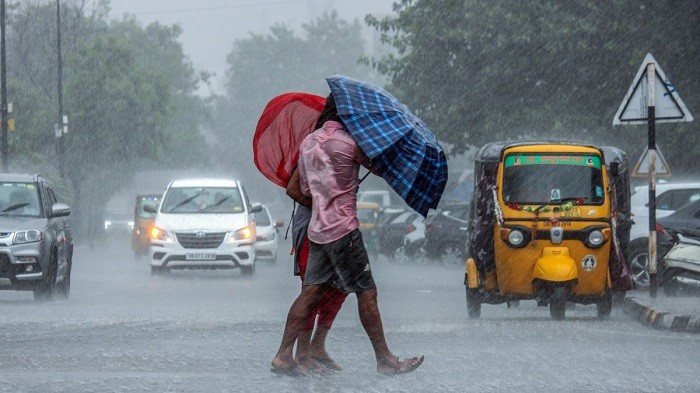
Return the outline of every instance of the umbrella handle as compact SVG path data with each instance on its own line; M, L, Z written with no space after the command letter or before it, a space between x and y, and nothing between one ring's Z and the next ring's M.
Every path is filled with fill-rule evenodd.
M372 171L369 171L359 180L358 185L362 183L362 181L364 181L368 176L371 172Z

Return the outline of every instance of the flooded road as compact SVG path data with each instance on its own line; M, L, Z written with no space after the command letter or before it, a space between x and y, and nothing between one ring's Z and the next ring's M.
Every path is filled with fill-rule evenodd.
M484 305L480 320L467 320L462 266L397 264L383 257L372 262L387 339L393 352L403 357L425 354L425 362L416 372L392 378L377 375L372 349L359 321L355 296L349 296L329 335L327 350L345 370L328 376L295 378L271 374L269 364L278 347L287 310L299 290L300 280L293 276L288 241L282 241L277 264L259 262L253 278L243 278L238 271L177 271L165 276L151 276L147 260L134 258L126 237L97 248L79 247L75 250L71 299L42 304L34 302L30 292L0 292L0 391L16 392L131 391L331 392L552 391L696 391L700 389L697 361L700 339L697 335L649 330L615 307L609 320L597 320L595 306L576 305L562 322L551 321L548 309L527 300L517 308Z

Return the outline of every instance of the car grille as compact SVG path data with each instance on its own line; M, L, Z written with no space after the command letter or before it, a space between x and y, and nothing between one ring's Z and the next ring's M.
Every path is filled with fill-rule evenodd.
M226 234L225 232L221 233L204 233L201 232L197 233L175 233L178 242L185 248L194 248L198 249L207 248L216 248L220 246L224 239Z

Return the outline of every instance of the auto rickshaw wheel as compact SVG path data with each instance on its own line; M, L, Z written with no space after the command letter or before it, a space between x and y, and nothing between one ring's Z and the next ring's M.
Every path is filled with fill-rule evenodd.
M550 315L552 319L557 320L562 320L565 318L566 308L566 303L567 291L566 287L562 286L558 286L553 288L552 289L550 304Z
M597 302L596 305L597 314L600 319L605 319L610 316L613 302L613 296L608 292L605 296L603 300Z
M466 286L466 299L468 315L468 319L476 319L480 318L481 308L481 301L479 291L478 289L473 289Z

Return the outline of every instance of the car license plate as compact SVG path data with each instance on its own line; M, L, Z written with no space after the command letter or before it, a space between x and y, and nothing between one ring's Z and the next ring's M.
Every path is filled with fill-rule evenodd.
M186 255L186 259L189 260L215 260L217 256L213 253L187 253Z

